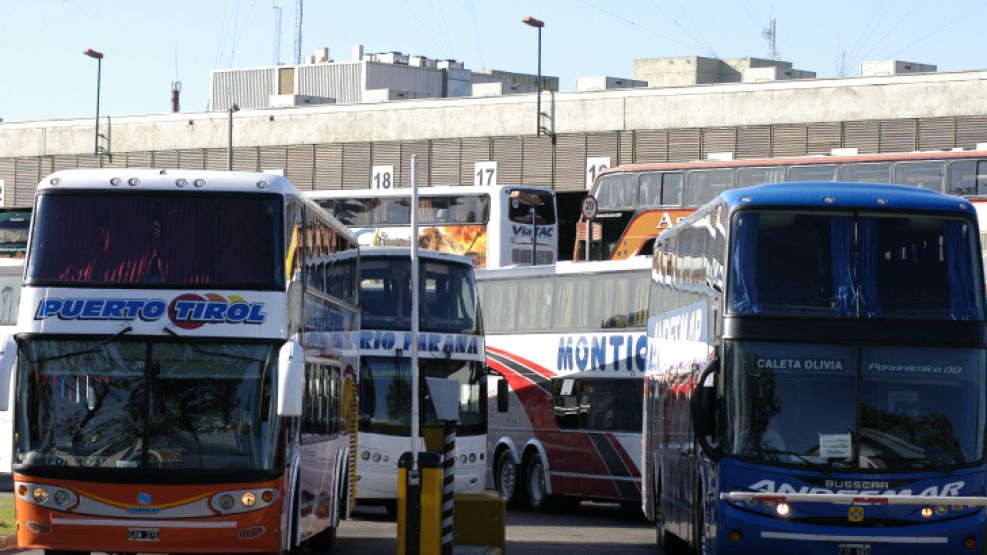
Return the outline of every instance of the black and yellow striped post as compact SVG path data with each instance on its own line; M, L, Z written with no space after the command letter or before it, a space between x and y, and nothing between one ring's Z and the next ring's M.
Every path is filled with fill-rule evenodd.
M398 486L397 555L428 555L440 553L440 531L442 508L442 468L441 457L438 452L418 452L419 476L412 476L412 452L406 452L400 457L398 465Z
M452 555L454 542L454 501L455 479L455 455L456 421L444 421L443 477L442 506L441 555Z

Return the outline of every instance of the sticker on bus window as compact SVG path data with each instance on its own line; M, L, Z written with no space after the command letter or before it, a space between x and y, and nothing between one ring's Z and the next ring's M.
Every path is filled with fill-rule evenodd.
M819 456L822 458L846 458L852 456L852 445L851 434L846 433L840 434L819 434Z

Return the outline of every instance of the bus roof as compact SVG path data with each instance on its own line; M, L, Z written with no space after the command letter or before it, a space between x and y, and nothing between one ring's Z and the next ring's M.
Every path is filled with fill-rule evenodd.
M485 280L504 279L519 277L539 277L557 275L591 274L612 272L650 270L652 266L652 259L648 256L636 256L622 260L613 260L584 262L564 261L553 265L511 266L489 269L476 269L476 275L477 281Z
M371 258L400 257L403 258L410 258L411 252L411 247L388 247L360 246L360 257L362 261ZM418 251L420 258L425 259L454 263L472 266L472 259L467 256L420 248Z
M750 206L819 206L823 204L833 207L862 208L894 210L909 209L924 209L975 215L972 204L965 199L917 187L887 184L836 182L800 182L768 184L724 191L720 196L729 207Z
M298 194L297 190L291 182L279 175L271 173L234 171L167 169L111 168L113 169L77 169L58 171L44 178L38 185L38 191L72 189L91 189L174 190L181 188L192 191L257 192L271 192L281 194ZM121 180L114 186L115 179ZM267 183L261 188L260 182ZM136 178L136 184L130 184Z
M470 195L479 195L506 189L519 189L548 192L555 194L552 190L546 187L527 185L492 185L488 186L441 186L419 187L419 196ZM305 191L306 195L313 199L367 197L403 197L411 195L411 187L389 189L341 189Z

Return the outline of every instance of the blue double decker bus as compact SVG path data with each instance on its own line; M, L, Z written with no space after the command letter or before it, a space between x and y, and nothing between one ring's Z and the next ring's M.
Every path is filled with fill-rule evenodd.
M987 347L977 214L968 200L917 188L828 182L766 185L726 191L662 235L655 247L648 329L649 353L642 474L643 509L656 523L657 540L668 552L689 545L699 553L806 553L852 555L985 552L985 426Z

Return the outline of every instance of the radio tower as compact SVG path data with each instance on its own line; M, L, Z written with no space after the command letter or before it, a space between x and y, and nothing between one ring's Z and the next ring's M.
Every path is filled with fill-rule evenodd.
M776 61L780 59L780 54L777 49L776 44L776 25L774 17L770 19L769 27L764 28L762 31L762 37L768 41L768 58L771 60Z
M296 0L296 24L295 35L294 52L295 64L297 65L301 64L302 58L302 30L303 8L303 0Z
M280 51L281 41L282 11L281 6L273 5L273 11L275 12L274 55L274 65L277 66L281 65Z

